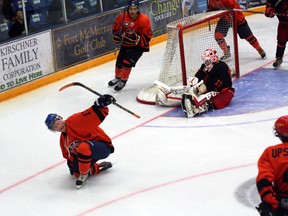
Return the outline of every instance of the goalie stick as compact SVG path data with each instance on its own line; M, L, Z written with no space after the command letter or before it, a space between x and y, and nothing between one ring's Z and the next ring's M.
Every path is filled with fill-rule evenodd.
M61 87L59 90L60 91L61 91L69 87L75 86L79 86L86 89L87 90L95 94L100 97L103 95L97 92L98 91L93 90L85 85L79 82L71 82L73 83L66 84L66 85ZM136 117L136 118L140 118L140 116L134 113L126 108L115 102L113 102L114 105L123 110Z

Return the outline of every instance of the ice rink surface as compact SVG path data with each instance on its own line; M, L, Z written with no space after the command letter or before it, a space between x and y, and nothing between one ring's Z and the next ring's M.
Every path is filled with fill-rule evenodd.
M241 79L234 82L236 93L231 105L224 110L212 112L192 119L186 119L178 109L140 104L135 99L140 90L150 85L158 78L166 42L151 47L150 53L145 53L133 71L123 92L115 93L112 88L107 88L107 83L114 75L114 61L75 75L4 102L0 103L0 138L1 142L0 161L0 209L1 215L66 216L77 215L122 216L212 216L259 216L254 207L260 202L255 185L258 158L267 146L279 143L278 139L274 137L272 128L275 120L280 116L287 114L288 99L287 95L288 63L286 57L280 69L275 71L272 67L276 49L276 31L278 22L276 18L270 19L260 15L246 17L251 28L269 57L263 61L254 49L245 41L239 39ZM59 88L66 84L78 81L100 92L114 95L118 103L141 116L140 120L111 104L110 114L101 126L113 140L115 151L107 160L116 163L112 169L95 176L91 176L88 183L81 190L76 190L74 177L69 174L66 162L62 157L59 146L59 133L53 133L47 129L44 123L47 114L56 112L65 118L92 105L97 96L80 87L71 87L59 93Z

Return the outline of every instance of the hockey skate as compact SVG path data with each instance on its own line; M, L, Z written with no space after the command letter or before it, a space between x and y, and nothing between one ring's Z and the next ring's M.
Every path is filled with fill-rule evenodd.
M76 180L76 185L77 189L79 189L85 185L83 184L86 184L88 180L89 176L89 173L85 174L80 174L79 178Z
M91 167L89 173L91 175L95 174L99 174L99 173L108 169L112 167L114 165L110 162L101 162L100 164L96 163L95 162L94 166Z
M284 58L279 57L278 56L273 64L273 67L277 68L280 67L281 63L282 65L283 59Z
M115 87L114 90L118 92L119 91L120 91L125 87L127 80L123 81L125 80L120 79L120 80Z
M108 82L108 86L111 86L109 87L116 85L120 80L120 78L115 77L115 78Z
M220 60L226 62L231 60L231 57L230 46L227 46L227 52L225 53L224 54L221 58L220 56Z
M112 168L113 164L110 162L104 162L106 161L102 162L99 164L99 172L105 171L106 170L110 168Z
M262 59L266 59L267 58L266 53L261 47L258 51L258 52Z

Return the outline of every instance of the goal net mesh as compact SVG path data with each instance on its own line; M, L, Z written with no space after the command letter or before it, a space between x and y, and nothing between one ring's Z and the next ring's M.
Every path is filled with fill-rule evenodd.
M205 50L209 48L217 50L219 58L224 55L223 51L220 47L215 39L215 31L217 26L217 32L225 32L225 27L227 30L227 26L221 25L220 18L224 19L228 19L231 21L229 30L225 38L226 43L230 47L231 57L226 63L229 65L232 73L235 73L234 42L233 25L232 21L233 11L213 11L211 12L197 14L178 20L172 22L167 25L167 41L160 72L158 79L161 82L171 87L173 86L186 84L186 77L194 76L197 71L203 63L201 57ZM157 84L153 84L139 92L136 101L147 104L155 104L157 88ZM180 31L180 27L182 27L182 31ZM180 45L182 42L183 46Z

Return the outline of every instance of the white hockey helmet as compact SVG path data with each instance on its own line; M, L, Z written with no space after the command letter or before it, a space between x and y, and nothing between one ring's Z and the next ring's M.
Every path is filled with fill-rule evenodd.
M218 58L217 51L214 49L208 48L210 49L206 49L204 53L202 54L202 58L203 62L207 68L209 72L212 68L214 63L218 62Z

